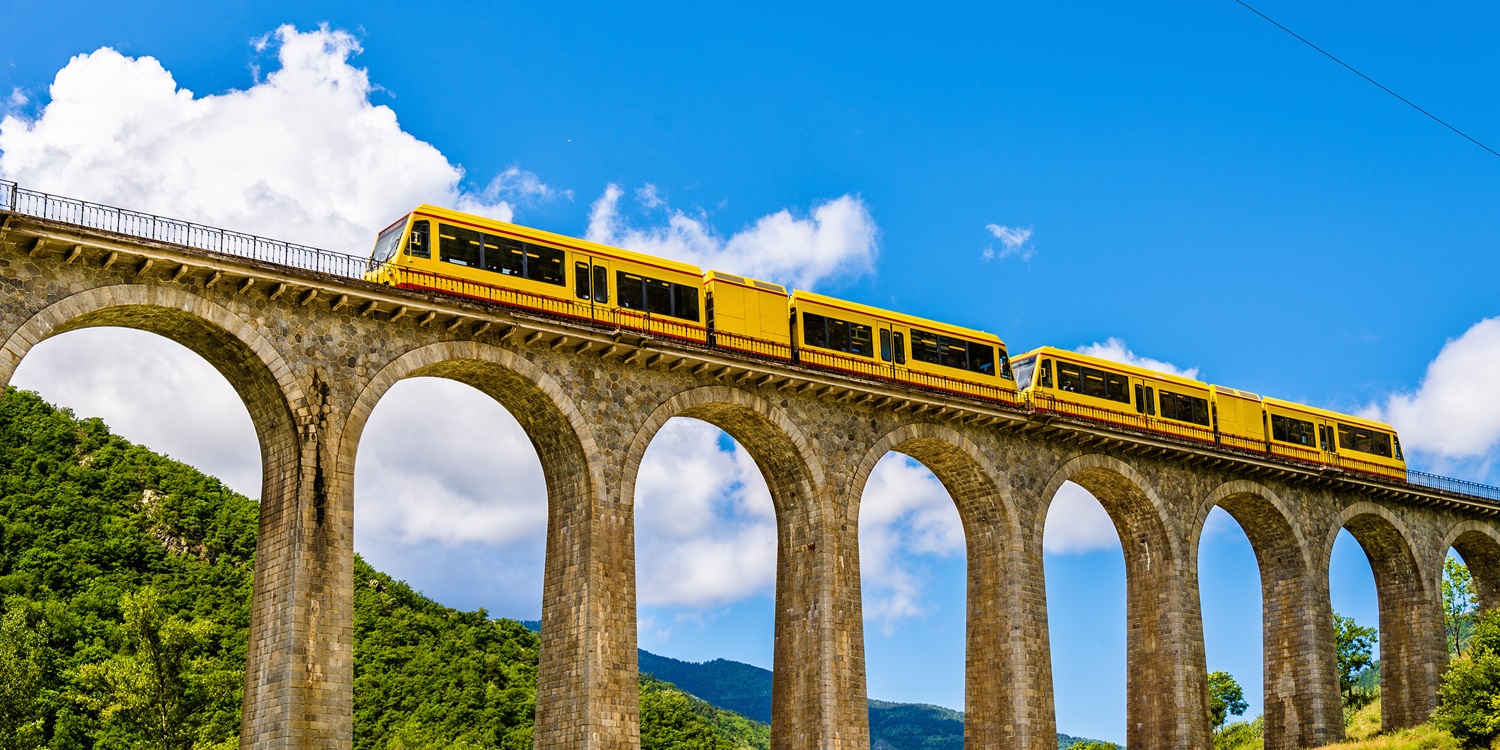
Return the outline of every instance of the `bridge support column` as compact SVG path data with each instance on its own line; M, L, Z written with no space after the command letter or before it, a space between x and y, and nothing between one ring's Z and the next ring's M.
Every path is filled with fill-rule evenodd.
M1330 617L1331 608L1326 577L1320 583L1302 560L1302 554L1290 554L1272 561L1263 556L1260 567L1263 603L1264 740L1265 750L1293 750L1324 745L1342 739L1344 722L1337 672L1336 645Z
M346 748L352 746L353 626L353 532L351 496L332 485L352 476L352 466L342 475L333 468L328 449L330 412L322 384L315 381L309 402L297 410L297 432L282 428L262 435L263 480L240 738L241 750L304 748Z
M1169 548L1152 549L1146 540L1122 530L1127 584L1127 746L1133 748L1195 748L1212 746L1207 694L1205 656L1196 562L1177 558L1177 551Z
M779 517L773 686L772 743L775 750L869 750L869 738L859 577L856 552L858 548L855 528L838 520L842 515L821 502L786 504Z
M1002 539L1005 529L998 523L987 529L967 528L969 573L965 710L965 746L971 748L1003 747L1024 750L1054 750L1057 741L1041 535L1023 524L1018 531L1026 538Z

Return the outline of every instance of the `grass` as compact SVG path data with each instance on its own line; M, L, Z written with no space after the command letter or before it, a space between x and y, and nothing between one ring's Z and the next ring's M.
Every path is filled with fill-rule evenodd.
M1380 733L1381 721L1380 704L1378 699L1363 708L1350 714L1346 721L1346 741L1325 746L1326 750L1459 750L1460 745L1450 734L1429 724L1385 734ZM1261 718L1251 722L1238 722L1228 725L1215 733L1215 750L1261 750L1263 743Z

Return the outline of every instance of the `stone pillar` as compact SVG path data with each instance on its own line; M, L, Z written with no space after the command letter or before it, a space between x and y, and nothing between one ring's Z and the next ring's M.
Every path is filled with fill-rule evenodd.
M772 745L775 750L867 750L869 743L859 577L856 528L840 521L844 514L834 512L824 503L789 497L778 511L778 540L772 716Z
M1154 544L1144 534L1127 532L1128 525L1117 523L1125 549L1127 601L1127 746L1131 748L1206 748L1212 746L1201 613L1198 595L1196 562L1176 558L1175 550Z
M1435 709L1440 675L1448 659L1440 593L1433 587L1424 587L1419 577L1381 581L1378 575L1379 609L1382 729L1391 730L1416 726L1426 721Z
M1263 604L1264 745L1267 750L1290 750L1324 745L1343 738L1343 714L1337 674L1336 649L1330 615L1331 607L1326 576L1319 580L1307 567L1299 550L1285 555L1260 554L1260 569Z
M296 408L297 430L273 429L262 435L263 490L257 544L240 741L241 750L351 747L352 739L353 629L352 625L353 549L352 509L344 499L353 496L330 485L341 480L331 464L329 409L323 384L315 379L308 403Z
M1053 750L1057 746L1041 536L1030 532L1030 525L1020 524L1017 539L1004 539L1008 529L999 523L965 525L968 548L968 590L967 655L965 697L965 746L971 748L1003 747L1024 750Z

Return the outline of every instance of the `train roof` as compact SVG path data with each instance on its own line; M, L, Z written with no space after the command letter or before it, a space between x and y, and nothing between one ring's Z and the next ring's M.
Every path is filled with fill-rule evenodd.
M709 269L704 275L705 282L722 281L786 295L786 288L780 284L754 279L738 274Z
M567 236L485 217L426 204L422 204L413 210L413 214L435 218L480 229L485 229L521 238L627 261L651 265L679 272L702 276L702 269L694 265Z
M794 290L791 295L793 301L805 300L817 304L836 308L840 308L861 314L934 331L950 333L959 336L1004 346L1004 342L996 334L874 307L801 290Z

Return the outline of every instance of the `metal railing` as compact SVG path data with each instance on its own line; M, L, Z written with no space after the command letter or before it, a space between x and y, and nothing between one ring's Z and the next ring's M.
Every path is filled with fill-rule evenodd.
M374 263L370 259L21 188L16 182L0 180L0 210L143 239L255 260L350 279L380 278L399 288L434 291L610 328L625 328L778 360L797 359L803 364L884 381L900 382L923 389L1088 420L1131 431L1164 435L1187 442L1217 444L1232 451L1267 454L1264 442L1215 435L1207 429L1045 397L1022 404L1015 391L973 382L917 372L906 372L898 379L890 367L823 352L803 350L794 355L789 345L723 332L710 332L703 326L623 308L598 308L568 299L533 294L519 290ZM1408 484L1500 503L1500 487L1410 470L1403 477ZM1385 466L1340 456L1332 463L1319 455L1291 455L1281 446L1272 446L1271 454L1299 463L1330 465L1401 482L1400 471Z
M39 218L151 240L349 278L361 279L370 266L368 259L247 234L85 201L57 196L21 188L14 182L0 181L0 209Z
M1491 486L1465 480L1456 479L1413 470L1408 470L1407 475L1407 481L1411 484L1453 493L1486 499L1500 502L1500 487Z

